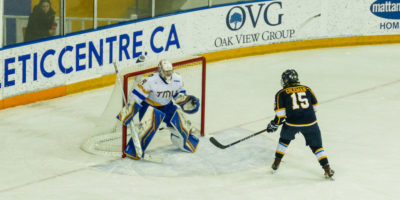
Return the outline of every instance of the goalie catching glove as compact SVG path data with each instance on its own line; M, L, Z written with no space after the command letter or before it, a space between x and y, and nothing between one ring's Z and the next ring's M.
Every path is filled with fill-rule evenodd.
M185 113L191 114L195 113L199 110L200 104L199 99L192 95L185 96L184 94L180 93L176 99L176 103L180 106Z
M270 133L274 132L278 129L279 125L275 124L274 120L270 121L270 122L267 126L267 132Z

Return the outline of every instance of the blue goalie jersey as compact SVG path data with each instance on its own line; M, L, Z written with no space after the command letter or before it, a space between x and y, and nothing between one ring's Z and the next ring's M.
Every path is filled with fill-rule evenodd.
M301 85L296 85L281 89L275 96L275 104L274 108L276 115L274 122L279 125L285 121L286 124L290 126L309 126L317 123L317 121L315 113L318 109L318 102L315 95L309 87Z

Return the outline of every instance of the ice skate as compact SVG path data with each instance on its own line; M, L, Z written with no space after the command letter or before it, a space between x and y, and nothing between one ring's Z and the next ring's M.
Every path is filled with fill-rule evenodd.
M335 172L330 168L329 164L326 164L323 168L325 172L324 175L326 179L329 179L334 180L333 176Z
M271 167L272 169L271 173L273 174L276 173L276 172L279 167L281 160L280 158L275 158L275 159Z

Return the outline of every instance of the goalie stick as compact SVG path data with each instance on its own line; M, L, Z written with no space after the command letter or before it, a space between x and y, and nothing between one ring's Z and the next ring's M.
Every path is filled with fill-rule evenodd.
M229 144L225 145L224 145L217 141L214 137L210 137L210 139L209 139L212 144L221 149L225 149L234 145L248 139L260 134L266 131L268 129L264 129L260 131L252 134L246 137Z
M137 154L141 154L141 159L152 162L162 163L163 161L163 159L159 157L150 155L148 154L142 153L141 148L143 147L141 147L137 133L134 130L133 125L133 121L132 119L129 125L128 125L132 134L132 139L136 148L139 148L135 150L139 153ZM114 66L117 77L118 83L119 81L120 88L122 92L124 104L127 105L127 99L125 96L122 86L118 69L116 62L113 62ZM144 58L139 57L139 59L138 60L142 62L144 61Z

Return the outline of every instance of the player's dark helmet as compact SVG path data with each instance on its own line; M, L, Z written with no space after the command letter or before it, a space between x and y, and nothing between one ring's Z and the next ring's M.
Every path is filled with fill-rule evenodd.
M299 81L297 72L293 69L288 69L282 73L281 79L281 83L282 87L287 87L299 84L300 83Z

